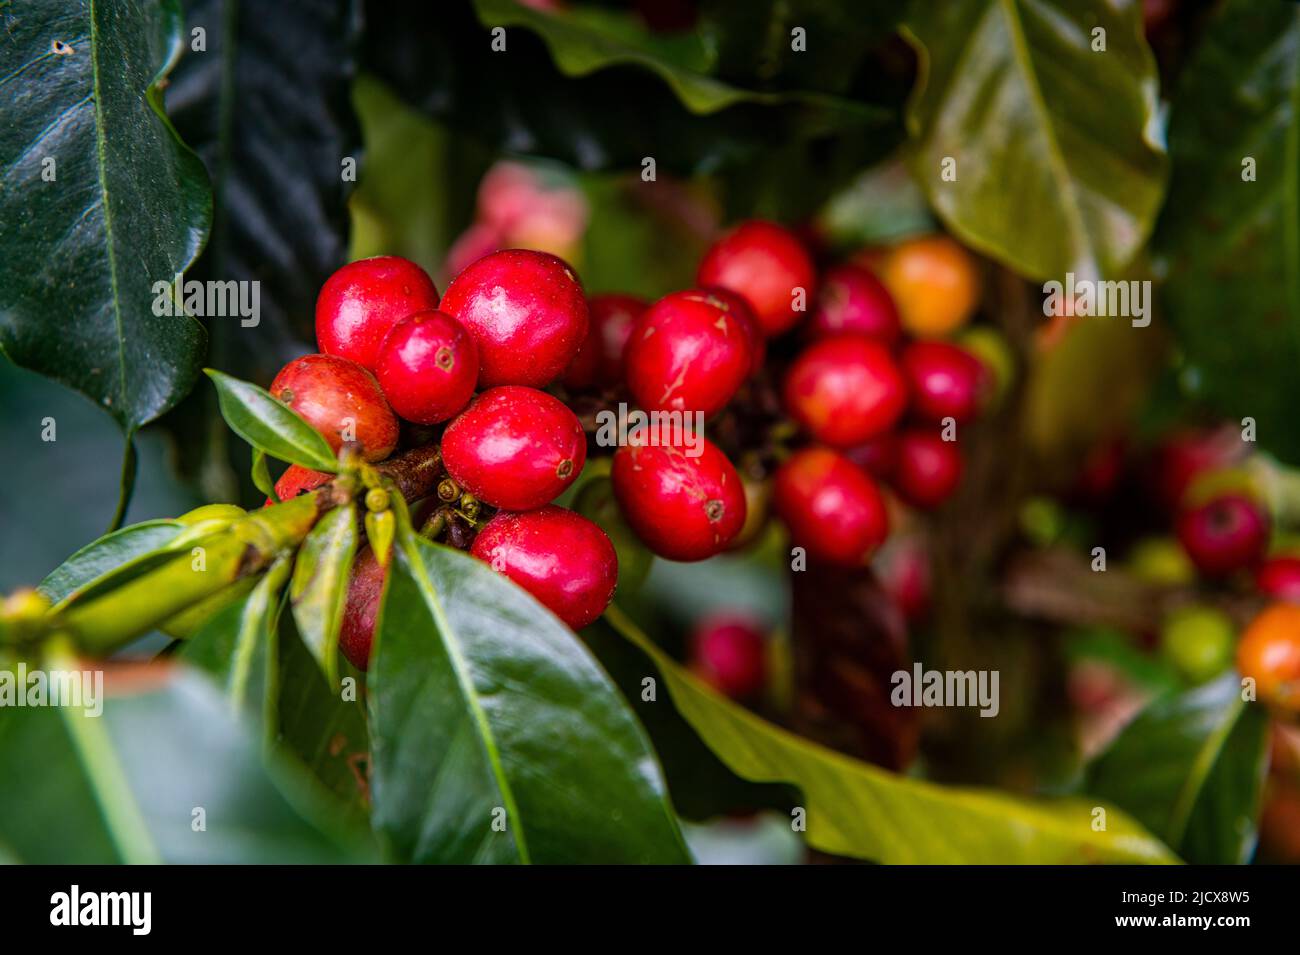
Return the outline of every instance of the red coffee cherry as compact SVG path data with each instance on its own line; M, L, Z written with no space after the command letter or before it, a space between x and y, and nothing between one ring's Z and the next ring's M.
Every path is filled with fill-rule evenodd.
M875 483L842 454L826 448L810 448L796 452L779 467L774 478L774 510L789 529L793 543L805 548L809 556L844 566L862 566L888 535L888 519L883 499Z
M1176 530L1183 547L1200 573L1209 577L1223 577L1256 564L1264 555L1268 542L1270 526L1268 515L1256 501L1246 495L1230 493L1213 498L1204 504L1184 510L1177 519Z
M763 631L747 618L729 613L709 617L699 623L690 637L691 669L707 683L729 698L743 701L755 698L763 691L767 683L766 641Z
M547 393L520 386L503 386L485 391L446 427L441 445L443 460L449 473L463 488L490 505L507 510L522 511L540 507L554 499L577 478L586 460L586 437L579 419L566 405Z
M745 332L750 349L750 374L756 374L765 362L766 352L766 339L762 328L752 308L744 297L728 289L718 286L702 289L713 297L722 301L730 312L740 323Z
M306 468L299 465L291 465L274 484L276 495L281 502L309 492L332 480L335 475ZM277 502L268 495L265 506L270 506Z
M898 433L890 431L868 442L844 450L844 455L857 466L876 479L883 481L891 480L897 465L898 457Z
M645 429L629 435L629 443L618 449L613 458L611 475L616 498L629 524L650 550L663 558L686 562L702 560L721 552L740 531L746 520L746 503L743 485L733 465L717 447L701 435L694 436L700 445L656 446L649 444Z
M364 460L372 462L382 460L392 452L398 440L398 423L373 375L356 362L329 355L315 354L301 357L287 364L277 375L269 389L272 395L289 406L321 434L337 454L344 441L353 440L361 444Z
M986 378L984 366L977 358L958 346L942 341L919 341L905 348L901 357L901 365L912 394L913 407L917 415L927 421L938 423L950 416L960 424L971 420L979 413Z
M595 295L589 299L589 327L586 339L564 375L563 382L568 388L577 389L614 386L622 383L624 376L624 351L633 326L649 304L634 296L618 294Z
M574 358L587 335L588 321L587 303L577 276L563 260L545 253L515 249L492 253L474 262L452 280L442 300L441 310L459 320L473 335L479 348L479 387L486 388L501 385L545 386L561 374Z
M963 458L956 443L945 441L938 435L927 431L908 430L898 437L896 462L892 480L894 488L906 502L923 509L932 509L945 502L959 486L963 471Z
M797 358L788 371L784 385L784 400L790 414L808 433L821 442L841 449L861 444L885 433L899 420L907 405L907 388L899 369L887 349L879 343L859 335L840 335L813 343Z
M645 410L700 412L707 416L714 414L730 400L750 370L751 360L746 330L724 302L706 292L693 290L670 294L649 306L634 326L625 351L627 385L636 401Z
M794 310L795 289L803 289L808 301L815 293L816 275L813 263L802 243L788 230L769 222L747 220L720 239L706 252L697 274L697 282L701 287L720 286L742 295L750 304L766 336L771 337L790 329L801 315Z
M447 420L463 409L473 394L479 370L477 345L467 330L455 319L439 311L423 311L404 319L393 328L381 348L376 365L376 376L393 410L405 420L428 425Z
M387 571L380 566L371 548L364 545L358 553L351 572L343 617L340 630L339 647L346 659L359 670L366 672L372 647L374 631Z
M897 343L902 333L899 315L892 298L882 282L868 270L852 265L841 265L829 269L822 277L815 308L808 324L809 333L814 339L842 333L854 333L864 335L890 347Z
M596 524L576 513L554 505L522 513L498 512L478 533L471 548L472 555L491 565L530 593L572 629L577 630L590 625L602 614L612 599L618 575L616 552L609 538Z
M438 308L439 294L431 278L414 262L395 256L380 256L350 263L337 270L323 285L317 299L315 315L317 341L322 352L354 361L370 370L374 368L382 342L394 325L414 312Z
M1280 555L1268 559L1259 568L1256 575L1256 586L1260 593L1278 600L1293 603L1300 603L1300 557L1289 555Z

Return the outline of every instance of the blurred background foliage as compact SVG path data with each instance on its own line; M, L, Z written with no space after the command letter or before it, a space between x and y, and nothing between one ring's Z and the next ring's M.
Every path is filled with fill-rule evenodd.
M262 8L227 0L186 1L186 28L206 27L208 54L183 53L165 92L169 117L206 164L215 201L211 237L191 276L261 279L263 320L256 330L211 320L207 364L264 384L286 359L308 350L316 289L344 260L388 252L416 260L443 286L458 264L505 244L543 248L571 259L589 291L657 296L691 284L701 251L721 227L740 217L765 216L796 226L823 259L944 227L985 257L989 292L981 315L1013 348L1013 393L981 432L985 452L933 544L938 578L953 606L913 639L926 664L1002 669L1008 710L998 722L938 713L935 744L912 771L1023 790L1066 790L1077 781L1080 754L1065 711L1061 667L1098 662L1124 679L1104 692L1141 700L1178 684L1174 674L1103 624L1061 628L1006 617L992 556L969 531L977 522L1041 544L1086 541L1106 517L1066 513L1044 496L1067 494L1096 448L1119 437L1141 444L1178 422L1257 416L1262 447L1282 461L1300 462L1300 430L1290 427L1300 355L1300 210L1294 202L1300 166L1294 128L1300 24L1295 5L1267 0L1186 0L1182 5L1093 0L651 0L590 2L289 0ZM12 453L0 510L0 588L32 583L107 524L117 498L121 436L112 421L76 395L7 363L0 368L0 440ZM789 596L780 543L689 569L660 561L627 609L672 652L701 614L740 604L777 632L775 710L789 708ZM228 439L203 386L137 437L140 468L128 520L175 515L202 500L254 501L245 447ZM1156 279L1162 308L1149 330L1105 319L1048 326L1033 287L1069 269L1084 277ZM738 789L754 806L787 807L789 792L743 784L682 728L664 727L657 746L677 733L681 746L663 754L679 810L704 819ZM690 831L697 851L794 857L780 826L727 824L763 838L734 840L728 828ZM540 217L509 222L488 201L518 181L549 198ZM1141 737L1095 775L1122 802L1125 759L1146 760ZM592 635L593 645L616 678L628 645ZM1230 859L1242 840L1187 848L1204 859ZM1261 728L1243 724L1236 752L1259 753ZM1258 159L1260 182L1242 186L1241 153ZM57 419L58 442L40 441L40 419ZM1209 773L1204 813L1228 774ZM791 49L793 29L805 29L808 52ZM938 174L948 157L956 159L956 182ZM1160 820L1163 807L1147 805L1138 818ZM505 52L493 49L494 29L505 28Z

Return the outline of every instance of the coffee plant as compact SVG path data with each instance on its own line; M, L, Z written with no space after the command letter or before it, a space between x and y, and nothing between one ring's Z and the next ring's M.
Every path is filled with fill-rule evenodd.
M1300 861L1300 383L1297 103L1300 7L1280 0L1009 0L754 2L227 0L14 0L0 5L0 314L6 453L0 617L0 859L29 862L679 863L734 860L905 863L1231 863ZM115 439L89 444L98 424L41 379L90 399ZM73 533L86 542L62 561L45 556Z

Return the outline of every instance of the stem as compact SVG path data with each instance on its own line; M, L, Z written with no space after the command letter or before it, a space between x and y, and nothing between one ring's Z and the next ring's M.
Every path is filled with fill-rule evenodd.
M233 523L228 532L187 553L182 552L159 568L83 604L73 603L53 623L70 632L81 649L99 654L111 652L178 613L240 579L263 570L283 549L296 547L315 524L320 514L335 504L333 484L267 509L256 511Z

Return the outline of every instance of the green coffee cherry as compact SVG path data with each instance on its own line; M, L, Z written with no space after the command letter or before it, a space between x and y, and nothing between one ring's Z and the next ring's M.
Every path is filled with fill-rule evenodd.
M1204 683L1223 672L1231 665L1236 639L1236 631L1231 618L1218 609L1209 606L1193 605L1176 610L1167 617L1161 630L1160 641L1162 654L1189 683L1196 684Z

